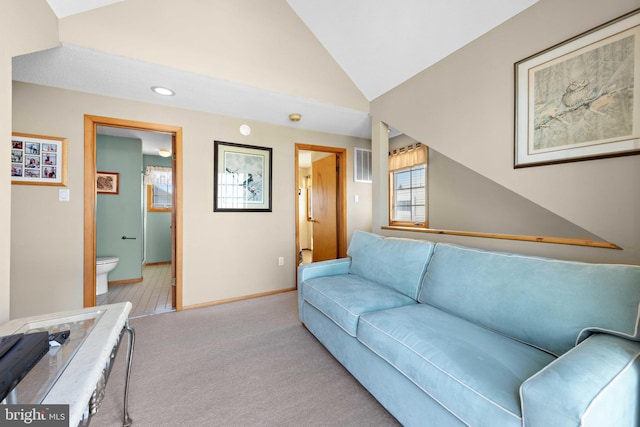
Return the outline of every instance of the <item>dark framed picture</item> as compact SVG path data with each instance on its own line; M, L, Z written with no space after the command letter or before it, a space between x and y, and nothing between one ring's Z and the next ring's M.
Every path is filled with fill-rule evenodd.
M11 174L12 184L35 185L66 186L67 152L67 139L55 137L18 133L12 133L11 146Z
M220 141L214 141L214 212L272 212L272 148L253 146Z
M98 171L96 174L96 188L98 194L119 194L119 173L115 172L110 172Z
M515 147L514 168L633 154L640 154L640 8L632 12L525 59L515 63Z

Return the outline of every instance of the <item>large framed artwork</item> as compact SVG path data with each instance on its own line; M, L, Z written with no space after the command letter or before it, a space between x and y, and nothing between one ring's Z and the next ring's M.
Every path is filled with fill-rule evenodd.
M67 152L67 139L55 137L20 133L12 133L11 144L11 176L12 184L56 186L66 186Z
M516 63L515 68L515 168L624 155L640 154L640 8L625 15Z
M214 141L214 212L272 212L272 148L253 146L220 141Z

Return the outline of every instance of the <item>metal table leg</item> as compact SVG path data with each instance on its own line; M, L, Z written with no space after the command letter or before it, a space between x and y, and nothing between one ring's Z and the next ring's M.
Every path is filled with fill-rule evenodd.
M127 360L125 386L124 396L123 417L123 426L128 427L132 425L132 420L129 414L128 409L128 405L129 389L131 369L133 355L135 340L135 332L133 328L129 325L129 321L127 320L125 325L125 329L128 334L128 339Z
M96 414L104 398L106 390L106 385L112 369L125 332L128 334L128 346L126 360L125 383L124 398L122 423L124 427L130 427L133 421L129 415L128 407L129 387L130 382L132 361L135 341L135 330L130 326L128 318L120 333L118 339L112 351L108 362L104 369L96 387L88 404L88 416L81 421L78 427L88 427L91 417Z

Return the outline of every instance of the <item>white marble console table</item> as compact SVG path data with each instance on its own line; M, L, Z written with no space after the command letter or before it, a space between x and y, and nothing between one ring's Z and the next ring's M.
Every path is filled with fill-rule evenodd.
M129 302L16 319L0 325L0 336L39 331L57 332L71 330L69 338L61 347L51 347L49 351L41 360L0 404L69 404L69 426L88 425L91 417L97 410L101 402L112 365L124 334L128 335L127 365L124 398L123 425L127 426L132 423L128 413L128 394L131 364L134 344L134 330L129 326L128 317L131 307Z

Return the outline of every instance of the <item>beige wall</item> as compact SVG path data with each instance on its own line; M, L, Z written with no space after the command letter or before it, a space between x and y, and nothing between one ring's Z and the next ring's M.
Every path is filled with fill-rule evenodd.
M10 231L11 209L11 182L9 174L0 174L0 200L5 201L0 210L0 242L0 324L9 319L10 295ZM0 82L0 138L5 141L9 140L11 136L11 57L5 53L4 47L0 45ZM10 164L10 150L7 144L2 150L0 156L0 170L9 170Z
M11 316L16 317L38 313L82 306L83 206L83 115L87 114L178 126L183 127L183 231L183 303L185 307L232 298L295 287L295 220L295 200L296 194L294 151L295 143L341 147L369 147L371 141L250 122L252 133L247 137L240 135L238 129L243 120L15 82L13 89L13 126L16 131L65 137L69 140L68 186L71 196L69 202L58 202L58 189L33 186L14 186L12 194L13 209L11 267ZM217 140L273 147L273 213L213 213L213 143ZM361 210L360 206L368 204L366 199L354 207L354 191L360 191L352 181L352 164L348 162L348 232L350 237L354 229L371 227L371 208ZM31 224L44 221L48 224L46 234ZM278 267L279 256L285 257L285 267Z
M599 237L552 213L496 183L448 158L430 147L427 172L428 176L428 217L429 225L432 229L470 231L519 235L550 236L601 241ZM390 151L413 144L415 140L402 133L389 141Z
M480 239L444 238L465 244L569 258L640 264L640 192L636 189L640 178L640 155L528 168L513 170L514 101L514 63L638 7L638 0L615 0L604 2L597 0L541 0L535 5L391 91L372 102L371 113L374 117L428 145L440 153L591 233L622 246L624 250L618 251L534 243L528 244ZM374 191L380 199L386 199L386 189L379 186ZM383 214L374 224L374 232L387 222ZM384 169L379 169L378 180L385 179ZM429 238L442 239L431 234Z
M0 140L9 142L11 131L11 91L11 60L12 56L55 46L58 42L57 31L57 20L44 0L35 0L27 2L20 0L6 0L3 4L0 16ZM10 236L11 206L11 182L9 174L0 174L0 198L3 202L0 212L0 324L10 318ZM9 171L10 159L10 146L5 144L0 151L0 170Z

